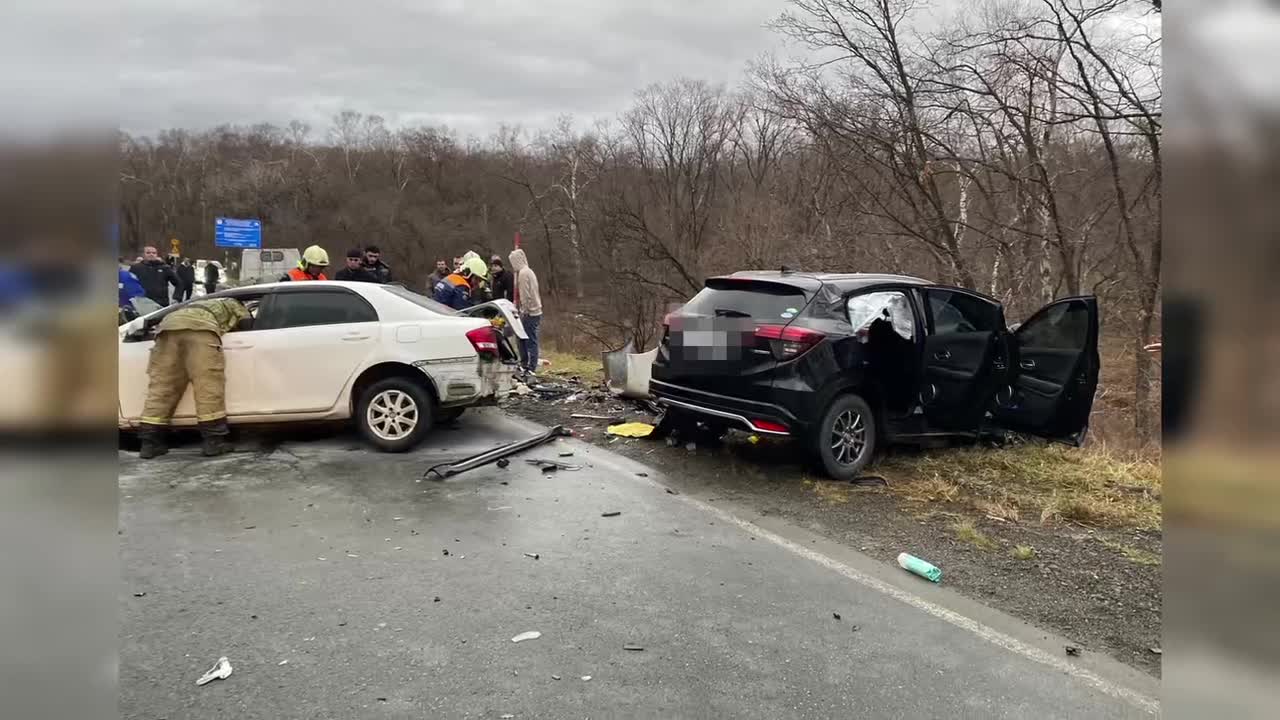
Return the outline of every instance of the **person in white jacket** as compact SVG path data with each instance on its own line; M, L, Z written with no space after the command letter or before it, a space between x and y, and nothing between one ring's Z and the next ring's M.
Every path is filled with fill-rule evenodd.
M518 248L511 252L509 256L511 271L514 275L515 303L528 338L521 341L524 368L530 372L536 372L538 366L539 344L539 333L543 310L536 273L529 266L525 252Z

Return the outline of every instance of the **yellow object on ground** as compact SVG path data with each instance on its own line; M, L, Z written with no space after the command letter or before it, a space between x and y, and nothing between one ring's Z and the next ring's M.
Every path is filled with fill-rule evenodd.
M638 422L634 422L610 426L607 429L607 434L624 437L641 438L649 436L654 430L654 426L646 423Z

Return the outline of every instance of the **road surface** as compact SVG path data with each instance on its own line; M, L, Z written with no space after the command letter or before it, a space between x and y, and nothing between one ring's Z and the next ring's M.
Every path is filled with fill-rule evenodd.
M129 718L693 718L1130 718L1158 712L1156 680L1103 657L1067 657L1062 640L952 594L886 564L773 519L754 517L710 499L667 493L658 474L599 448L563 439L513 458L507 470L490 466L441 482L420 479L427 466L530 434L537 429L493 411L469 413L454 430L440 430L415 454L389 455L366 451L353 436L287 440L273 447L207 460L192 446L147 463L120 452L121 537L122 547L120 712ZM194 681L224 655L230 659L232 676L198 688ZM523 461L534 456L583 465L580 470L544 474ZM513 644L512 638L529 630L542 637Z

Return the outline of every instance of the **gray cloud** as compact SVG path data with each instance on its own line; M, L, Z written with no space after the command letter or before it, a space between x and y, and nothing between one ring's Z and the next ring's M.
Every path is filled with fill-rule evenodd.
M119 38L119 120L124 129L142 133L173 126L208 127L221 123L284 122L297 118L322 128L343 107L382 115L393 125L408 122L445 122L464 133L488 134L501 122L543 127L564 112L583 119L612 115L627 106L634 91L648 84L681 76L731 83L739 79L748 60L778 45L778 39L763 26L783 9L785 0L531 0L438 0L431 2L404 0L125 0L124 21L103 17L98 31Z

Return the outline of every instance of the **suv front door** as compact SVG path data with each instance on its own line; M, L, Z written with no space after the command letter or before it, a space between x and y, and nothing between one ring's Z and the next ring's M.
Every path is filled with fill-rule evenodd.
M1081 443L1087 429L1100 369L1098 346L1099 321L1096 296L1084 296L1058 300L1039 310L1013 333L1013 353L1017 362L1012 398L994 411L995 420L1002 427L1076 445Z

